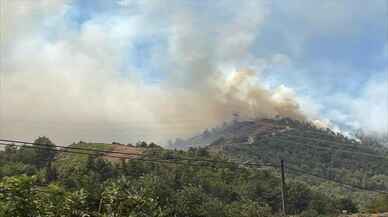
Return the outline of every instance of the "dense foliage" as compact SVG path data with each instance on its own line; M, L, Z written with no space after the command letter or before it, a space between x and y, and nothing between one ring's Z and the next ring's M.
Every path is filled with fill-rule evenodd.
M142 143L140 147L144 150L145 157L128 160L109 161L103 156L97 157L71 153L57 153L50 151L25 147L8 147L0 153L0 216L11 217L44 216L50 217L81 216L85 215L106 217L110 216L155 217L169 216L184 217L223 217L254 217L277 216L280 212L281 197L280 192L280 180L275 169L242 168L235 165L205 161L201 162L190 160L194 158L199 159L223 161L228 160L219 155L211 155L206 149L200 148L183 151L166 150L154 144L150 145ZM357 212L357 207L351 199L339 194L327 195L315 187L311 187L296 179L289 178L287 182L287 213L309 216L325 215L332 216L346 210L353 212ZM109 150L110 145L80 143L71 145L77 147L91 147L103 150ZM154 162L150 160L156 158L172 162L177 159L187 159L179 164ZM39 138L36 143L45 144L51 147L52 143L46 138ZM379 206L385 198L376 199L375 206ZM383 209L383 207L373 207L371 203L370 209Z
M327 195L347 195L357 202L359 206L362 210L383 210L387 208L371 209L370 201L375 201L374 204L383 204L384 199L375 199L380 198L379 194L363 191L355 192L357 189L350 189L327 183L322 184L322 180L310 176L295 172L295 170L318 176L364 189L369 189L375 191L388 191L388 149L374 142L362 141L351 139L328 129L320 129L309 123L304 123L285 118L277 120L271 120L272 124L280 126L288 126L283 131L268 135L256 137L253 142L244 144L240 143L237 145L227 144L222 137L208 147L208 151L221 152L229 158L239 161L262 162L278 163L279 159L284 159L290 172L296 179L301 180ZM387 207L388 203L385 205L379 205L379 207Z

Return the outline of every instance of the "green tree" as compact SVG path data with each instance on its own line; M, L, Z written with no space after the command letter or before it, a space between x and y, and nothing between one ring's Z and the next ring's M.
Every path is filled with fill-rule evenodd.
M264 203L260 203L255 201L249 200L243 200L245 201L241 201L233 203L227 207L227 217L238 217L236 216L243 217L273 217L274 215L272 214L271 207Z
M177 215L177 216L184 217L200 217L205 216L205 209L204 211L203 206L208 200L208 198L204 191L199 187L191 185L187 186L186 186L176 194L176 204L175 211Z
M33 147L37 148L35 150L36 155L34 156L36 157L35 159L36 165L41 166L47 165L48 160L49 161L51 161L54 159L56 152L50 149L56 149L54 143L52 143L50 139L46 137L39 137L34 141L33 146Z
M158 203L155 199L150 197L145 193L144 188L139 188L141 189L134 188L134 184L124 178L122 178L117 181L109 182L105 188L102 194L101 203L104 208L103 213L108 216L117 217L123 216L138 217L164 217L165 215Z
M287 189L286 193L287 197L287 206L286 208L289 214L296 214L300 213L308 208L312 199L312 193L310 189L304 184L299 182L291 182L287 184Z
M336 208L340 211L346 210L348 214L349 213L357 213L358 211L358 209L356 205L352 200L353 199L346 197L342 197L344 198L340 198L334 203L336 204Z
M388 195L384 194L385 195L380 195L371 200L368 204L367 203L366 209L368 212L377 213L388 212Z
M34 176L30 177L22 175L24 176L7 177L3 179L0 183L0 210L1 216L6 217L23 217L38 216L37 210L37 202L35 197L33 189L33 185L36 180Z

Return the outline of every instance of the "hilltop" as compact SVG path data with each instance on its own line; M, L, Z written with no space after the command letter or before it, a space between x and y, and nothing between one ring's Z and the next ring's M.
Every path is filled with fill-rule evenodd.
M170 143L169 147L174 149L187 149L191 147L204 147L217 144L220 145L221 140L224 146L228 144L233 145L248 143L253 143L258 140L263 138L280 136L289 133L298 132L303 135L311 136L314 138L318 137L326 139L332 142L355 145L355 148L365 147L364 151L369 149L386 152L388 149L381 145L383 140L379 139L372 139L375 137L366 136L365 134L358 132L355 137L351 138L327 128L320 128L310 122L302 122L289 118L281 117L277 117L272 119L267 118L242 121L236 121L226 122L221 126L210 129L206 129L201 133L187 139L182 139L178 138L173 142Z
M275 119L263 119L247 121L235 121L220 127L210 130L206 130L201 134L188 139L179 141L173 144L174 148L204 147L211 153L221 154L230 160L243 162L279 164L280 159L285 160L289 174L310 183L319 183L323 181L295 172L300 171L340 182L348 183L362 188L388 191L388 149L374 141L347 137L329 129L321 129L308 122L302 122L286 118L277 118ZM328 194L337 191L347 194L348 190L343 191L337 189L338 186L332 184L322 190ZM362 203L362 197L376 197L373 195L360 191L363 196L358 198Z
M290 127L286 125L279 125L274 122L275 119L258 119L260 120L242 121L234 121L230 123L224 123L223 126L214 128L210 130L207 129L202 133L192 137L186 140L181 139L177 139L174 143L170 145L171 148L182 149L186 149L192 147L204 147L211 144L219 139L223 139L227 140L232 143L241 143L246 142L250 139L270 134L275 134L289 129Z

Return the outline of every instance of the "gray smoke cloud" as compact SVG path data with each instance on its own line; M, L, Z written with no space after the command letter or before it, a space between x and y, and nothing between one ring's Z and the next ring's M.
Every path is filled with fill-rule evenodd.
M0 137L32 140L38 136L45 135L60 143L68 143L79 140L110 142L135 142L142 139L163 142L171 138L189 136L208 127L214 127L231 118L234 113L239 113L242 118L271 117L278 115L291 117L300 120L319 118L319 114L302 110L299 98L293 90L285 85L271 87L262 79L274 65L288 64L287 56L279 54L256 58L250 50L269 12L268 1L244 1L237 4L233 1L222 1L215 3L208 10L198 10L194 4L178 1L117 1L113 12L103 10L78 26L65 18L72 5L72 1L60 0L51 1L43 0L21 0L3 1L7 18L2 25L6 33L1 42L1 50L6 55L2 62L1 112ZM136 42L144 39L161 42L152 47L146 61L161 78L156 82L148 82L149 77L144 78L143 70L127 58L129 50L134 49ZM225 17L217 17L214 11L225 9Z
M260 1L241 3L238 8L234 8L226 20L213 19L210 11L201 13L184 4L171 1L166 3L146 1L135 3L140 9L140 13L133 14L129 13L130 2L120 2L120 14L106 17L98 16L81 25L79 32L71 29L69 23L63 20L66 10L71 6L71 2L61 1L22 1L9 1L6 6L9 12L16 11L17 16L7 12L6 33L2 48L7 57L3 62L2 113L1 133L3 137L30 139L42 135L50 136L56 141L68 143L77 140L81 140L133 142L142 139L161 141L178 136L187 136L208 127L214 126L230 119L233 113L239 113L246 118L282 115L300 119L304 118L298 107L291 89L283 87L273 90L266 88L258 81L254 82L263 67L272 63L265 59L257 60L250 56L249 49L254 40L267 13L265 4ZM166 34L167 42L166 49L153 51L152 57L165 73L165 78L157 84L144 82L138 75L135 68L123 72L120 68L127 48L131 46L132 41L140 37L146 37L153 34ZM47 39L45 31L56 24L55 28L61 35L54 40ZM236 6L232 1L224 1L215 7ZM47 23L50 18L54 24ZM223 70L230 66L234 69ZM157 17L164 20L159 22Z

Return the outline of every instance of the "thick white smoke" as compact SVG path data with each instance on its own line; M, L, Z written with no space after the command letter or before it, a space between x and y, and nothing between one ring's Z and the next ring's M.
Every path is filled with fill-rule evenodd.
M106 10L79 25L66 18L73 2L64 0L33 0L16 0L10 1L0 0L7 11L1 29L6 33L1 41L1 50L5 57L2 61L1 114L0 131L1 137L25 139L31 139L45 134L57 142L68 143L78 140L133 142L142 139L160 141L175 137L188 136L205 128L214 126L228 120L237 112L243 117L269 117L280 115L300 119L306 118L300 107L295 92L284 85L270 89L261 78L274 64L286 64L287 56L279 54L256 58L250 50L269 12L269 6L266 1L222 1L212 4L208 10L198 10L196 3L187 3L180 1L118 1L114 12ZM150 46L150 55L145 60L161 78L159 82L148 82L141 69L128 58L128 53L136 47L136 43L145 39L159 42L158 46ZM226 9L225 17L219 18L212 12Z
M54 2L41 0L32 4L28 1L14 1L7 5L9 11L17 11L22 16L12 16L9 12L6 28L8 37L3 48L7 57L3 63L2 109L3 113L1 128L2 136L29 139L41 135L47 135L60 142L70 142L76 140L118 140L122 142L150 139L161 140L177 136L186 136L204 128L213 126L229 119L233 113L240 112L243 117L266 117L280 114L303 118L293 97L279 89L272 91L248 81L256 78L255 69L225 72L219 70L223 65L230 64L240 67L247 61L252 61L249 49L266 15L265 5L261 1L241 3L240 8L230 11L230 16L221 22L212 20L212 14L200 13L183 4L169 2L168 7L160 3L143 2L136 5L142 10L137 14L129 14L124 7L119 14L108 17L98 16L81 25L79 32L71 29L69 23L63 20L67 10L71 7L71 2L59 1ZM136 71L121 71L121 65L125 64L123 57L134 40L140 37L162 33L167 35L167 49L161 51L153 50L155 57L168 56L158 61L166 73L164 81L154 84L143 82ZM48 29L53 29L48 19L53 19L60 36L51 41L47 36ZM152 29L158 15L164 19L164 28ZM219 7L232 6L232 2L224 1ZM266 64L264 58L260 64Z

